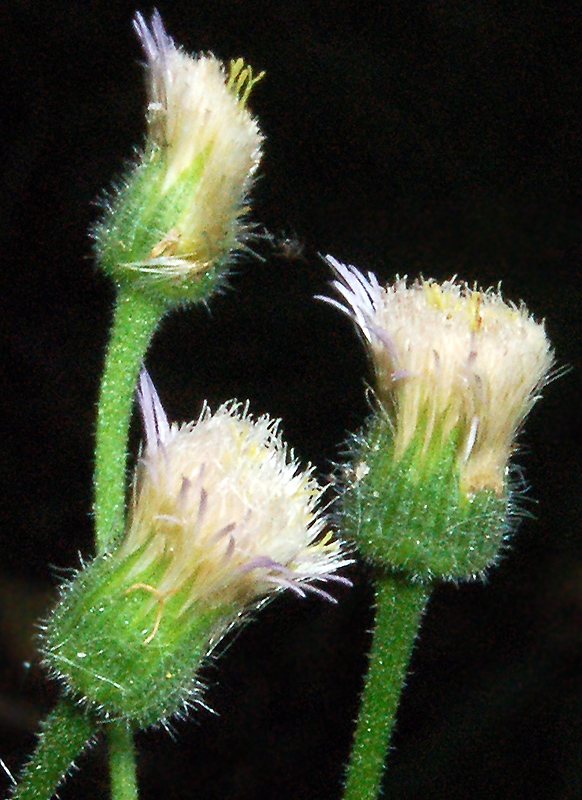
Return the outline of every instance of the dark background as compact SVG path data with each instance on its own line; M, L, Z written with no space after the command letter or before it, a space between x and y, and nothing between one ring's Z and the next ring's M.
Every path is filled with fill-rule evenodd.
M387 798L403 800L524 797L554 800L582 797L582 514L579 470L582 252L580 5L486 0L383 3L256 0L158 2L169 32L191 50L211 50L225 59L241 55L268 75L255 89L251 103L268 138L254 214L280 243L260 250L267 260L242 262L228 292L204 308L174 314L157 335L147 362L171 418L195 418L203 399L251 398L252 410L282 417L285 435L299 454L327 475L341 452L341 441L365 419L366 356L346 318L310 297L325 291L329 275L318 251L375 271L387 281L397 273L503 284L505 297L525 300L537 317L545 317L559 363L574 368L549 387L527 424L517 459L532 487L513 550L484 584L441 587L433 597L413 662L387 778ZM139 48L130 24L136 6L111 0L41 3L14 0L2 5L0 62L4 140L0 189L2 389L0 449L0 756L14 773L33 746L36 725L58 695L38 666L31 643L37 618L50 606L61 576L92 553L91 458L95 403L114 290L94 268L87 230L97 213L94 202L142 139L144 91ZM335 589L339 605L282 596L239 636L217 667L209 667L206 701L218 715L202 710L175 725L175 738L153 731L139 736L142 796L203 800L339 800L372 617L365 568L353 568L354 590ZM96 747L60 794L61 798L108 796L104 748ZM298 239L290 253L284 238Z

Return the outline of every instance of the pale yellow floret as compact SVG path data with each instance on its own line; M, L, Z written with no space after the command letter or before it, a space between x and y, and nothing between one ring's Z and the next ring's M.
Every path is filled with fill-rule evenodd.
M318 508L322 490L308 472L302 472L290 457L278 434L277 423L265 417L253 421L237 404L225 404L213 415L206 409L197 423L169 427L155 447L150 443L140 464L129 531L119 553L120 558L140 554L128 578L143 587L138 577L155 564L161 565L159 582L149 588L159 600L179 592L182 604L180 614L192 606L242 608L279 589L289 587L302 595L313 580L324 579L349 561L331 535L323 536L324 520Z
M339 264L333 260L332 265L341 279L335 284L348 304L348 311L360 328L369 346L377 378L377 394L393 419L396 458L400 458L418 435L422 435L424 455L460 433L459 462L461 485L469 495L485 488L501 495L506 491L506 470L517 430L533 405L553 363L553 354L543 326L535 321L524 306L515 307L504 302L499 292L492 289L483 292L453 280L439 284L431 280L419 280L409 285L404 278L384 289L375 280L367 279L356 270Z
M161 189L162 196L175 188L194 166L199 165L200 170L195 179L189 178L192 190L181 215L170 232L162 232L148 259L130 266L152 272L180 275L205 271L244 239L243 217L247 211L246 202L261 156L262 136L257 122L246 106L249 93L262 74L253 77L252 70L240 59L232 63L229 70L212 55L192 57L178 47L165 32L160 17L153 15L151 29L138 14L137 28L146 52L148 73L148 152L158 151L167 165Z
M208 154L207 171L214 172L212 179L218 183L228 177L227 183L243 183L258 164L262 138L257 124L244 102L253 85L261 76L253 79L251 69L239 63L234 79L228 75L222 62L212 56L191 57L174 46L164 53L164 57L150 63L148 116L149 132L153 143L166 151L168 166L162 191L166 192L195 161L200 156Z

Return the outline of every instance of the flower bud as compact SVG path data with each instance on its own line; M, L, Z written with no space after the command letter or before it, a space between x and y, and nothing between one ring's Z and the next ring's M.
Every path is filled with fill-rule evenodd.
M247 198L260 160L262 135L246 104L251 88L262 76L253 77L252 70L239 59L227 68L212 55L190 56L177 46L165 31L161 17L156 10L149 26L138 12L134 24L146 56L148 103L147 119L148 130L145 148L114 196L107 201L105 215L94 231L97 255L102 268L121 286L130 285L169 302L204 300L219 283L234 252L244 249L249 234Z
M106 718L124 718L145 727L179 712L196 693L196 672L229 627L242 623L259 604L286 588L303 597L309 591L334 599L316 584L329 579L350 583L333 573L350 561L340 544L324 531L327 522L318 509L322 491L309 472L301 471L278 434L278 423L264 416L254 421L236 402L224 404L212 415L206 407L196 424L170 425L147 373L141 374L140 401L145 424L147 445L137 467L133 502L125 538L114 551L97 558L68 585L43 634L43 658L53 673L61 678L74 697L83 698Z
M481 291L454 280L441 283L422 279L409 284L404 278L383 289L372 273L364 274L327 256L337 278L333 285L346 304L329 299L354 321L367 346L376 376L375 391L379 404L365 432L356 439L352 477L344 501L346 523L363 554L373 560L420 577L461 578L480 573L496 560L507 534L510 506L509 463L518 430L537 398L554 360L543 325L535 321L524 306L508 305L496 290Z

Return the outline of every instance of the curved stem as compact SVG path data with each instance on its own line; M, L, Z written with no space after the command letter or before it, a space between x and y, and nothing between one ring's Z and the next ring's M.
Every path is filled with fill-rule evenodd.
M121 721L108 724L109 765L111 780L111 800L137 800L138 794L136 767L136 756L132 730L128 724Z
M345 787L344 800L376 800L379 795L386 756L395 721L400 695L404 685L410 658L430 592L430 587L419 583L414 583L401 576L391 574L378 576L375 589L376 621L358 722Z
M22 775L12 795L12 800L49 800L55 793L58 787L73 767L75 760L91 742L98 729L96 722L83 710L67 699L62 699L53 711L42 724L36 749L23 771Z
M135 389L139 372L153 334L166 310L164 303L134 291L119 290L112 329L102 378L97 421L95 467L95 497L94 504L97 551L102 552L116 538L124 523L126 488L127 442Z

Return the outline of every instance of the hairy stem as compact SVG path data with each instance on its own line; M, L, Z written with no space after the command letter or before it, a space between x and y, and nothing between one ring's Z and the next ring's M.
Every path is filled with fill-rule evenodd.
M94 503L97 551L102 552L117 536L123 527L124 519L126 490L127 440L135 389L140 368L155 330L165 312L165 305L159 301L134 291L119 290L112 329L102 378L97 421L95 467L95 498Z
M426 585L412 582L401 576L389 574L377 576L375 589L376 621L358 722L345 787L344 800L375 800L379 796L387 751L394 726L400 695L404 685L410 658L430 592Z
M96 722L85 712L68 699L62 699L53 711L42 724L36 749L23 771L21 778L12 795L12 800L51 800L58 787L72 768L75 760L91 742L98 729Z
M132 731L129 725L121 721L108 724L109 764L111 783L111 800L137 800L138 794L136 767L136 757Z

